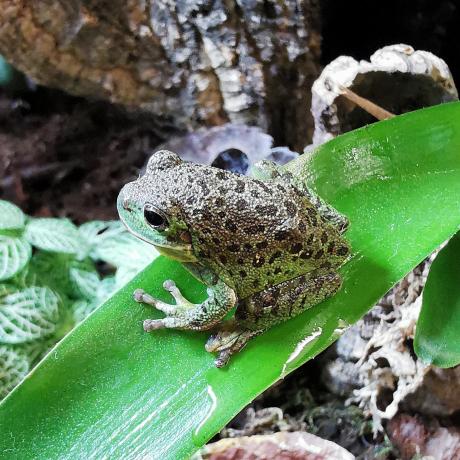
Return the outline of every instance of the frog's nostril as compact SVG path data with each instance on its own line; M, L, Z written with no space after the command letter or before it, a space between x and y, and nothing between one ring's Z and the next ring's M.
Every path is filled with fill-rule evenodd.
M130 211L132 210L130 206L129 200L126 198L124 198L122 202L123 209L128 210L126 211Z

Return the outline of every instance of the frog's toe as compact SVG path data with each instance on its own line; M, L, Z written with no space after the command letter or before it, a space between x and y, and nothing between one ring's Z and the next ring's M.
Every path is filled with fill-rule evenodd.
M154 330L161 329L166 327L163 320L156 320L148 319L143 322L143 327L145 332L150 332Z
M251 338L259 334L262 331L256 331L234 328L236 329L224 328L209 338L205 346L206 351L214 353L218 353L215 363L216 367L222 367L226 365L232 355L238 353L247 343Z
M228 350L224 350L219 353L217 358L215 359L214 363L217 368L221 368L227 365L227 363L228 363L232 353Z
M164 289L165 289L172 295L176 302L177 306L183 309L188 309L196 307L196 305L187 300L182 294L179 288L178 288L173 280L166 280L163 284Z
M142 289L136 289L133 293L133 298L136 302L143 303L143 296L145 295L145 291Z

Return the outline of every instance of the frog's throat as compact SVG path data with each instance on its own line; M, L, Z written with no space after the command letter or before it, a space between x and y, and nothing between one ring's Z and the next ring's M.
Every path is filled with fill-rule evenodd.
M120 213L121 222L124 224L128 231L138 238L152 245L157 249L159 253L173 259L177 260L181 262L195 262L198 260L194 254L193 249L191 244L186 244L162 245L155 242L154 243L132 229L125 220Z

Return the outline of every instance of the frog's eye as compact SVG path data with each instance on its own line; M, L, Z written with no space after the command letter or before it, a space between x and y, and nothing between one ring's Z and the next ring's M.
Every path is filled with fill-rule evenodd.
M168 226L168 222L166 217L163 212L162 212L149 203L144 206L144 217L146 222L152 227L156 230L164 230Z

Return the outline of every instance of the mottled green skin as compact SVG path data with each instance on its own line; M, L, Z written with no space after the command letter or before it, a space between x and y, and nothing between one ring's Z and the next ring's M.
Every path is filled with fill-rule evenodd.
M120 217L134 234L151 243L168 256L181 260L190 271L211 288L211 297L202 305L187 306L180 300L173 311L149 297L150 302L163 311L167 310L172 319L155 321L145 328L174 327L185 329L208 329L218 324L233 306L237 305L236 319L225 322L221 331L208 342L207 350L221 352L217 365L225 364L231 354L241 349L249 338L319 302L336 292L340 288L341 280L336 271L349 256L350 250L347 242L341 235L347 225L347 220L308 190L293 185L294 180L271 163L263 162L254 172L260 179L243 176L206 166L183 162L173 152L161 151L153 155L143 176L125 186L120 193L118 203ZM168 225L163 231L155 230L144 218L144 206L148 203L167 217ZM137 300L146 301L141 294Z

